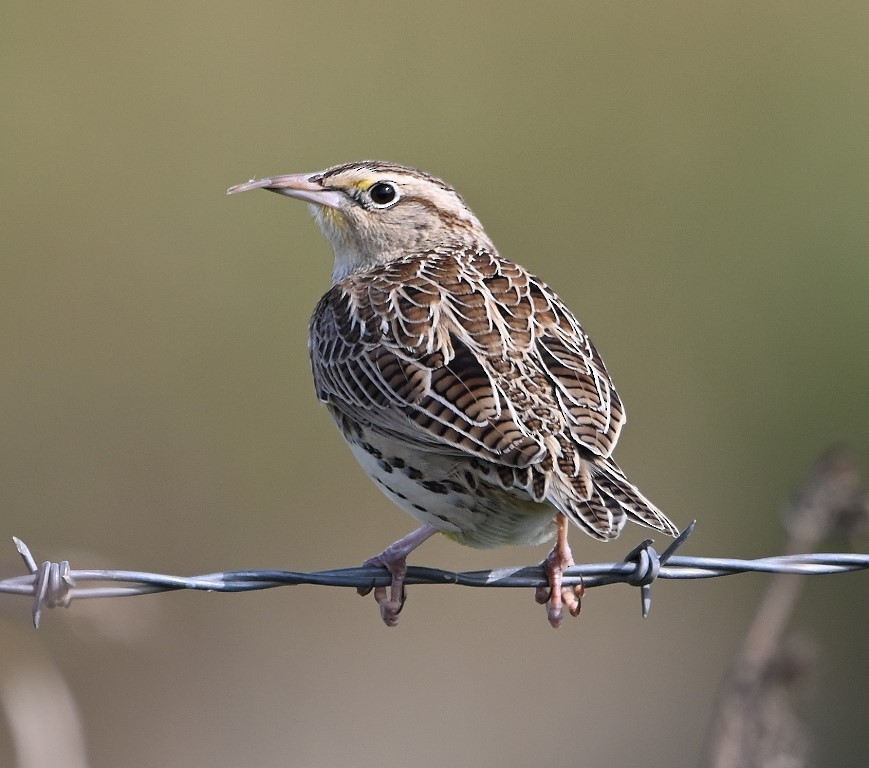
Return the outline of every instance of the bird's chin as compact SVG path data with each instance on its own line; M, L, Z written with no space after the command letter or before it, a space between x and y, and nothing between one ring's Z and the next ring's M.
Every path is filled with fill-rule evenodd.
M309 210L320 228L329 241L333 242L337 239L346 239L348 232L348 224L342 214L337 210L333 208L312 203L309 206Z
M353 235L352 228L343 215L335 209L311 204L310 209L317 224L332 247L334 254L333 283L351 274L358 266L360 248Z

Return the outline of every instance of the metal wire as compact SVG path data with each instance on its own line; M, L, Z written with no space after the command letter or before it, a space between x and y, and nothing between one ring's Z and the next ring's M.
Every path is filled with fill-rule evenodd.
M187 577L126 570L72 570L68 561L36 563L29 549L20 539L12 537L29 574L0 580L0 593L23 595L33 598L33 624L38 628L44 608L67 607L75 599L131 596L184 589L224 592L240 592L303 584L363 588L389 585L391 578L384 568L373 566L346 568L313 572L299 572L279 570L237 570ZM651 606L651 584L657 579L706 579L748 572L785 573L804 575L834 574L869 569L869 554L836 553L777 556L750 560L730 558L678 556L674 554L694 530L694 522L659 556L649 539L636 546L622 562L577 565L565 570L564 586L579 585L589 588L618 583L640 587L642 614L647 617ZM406 584L452 584L471 587L534 588L549 585L544 570L540 565L464 572L456 572L417 566L408 566ZM88 582L121 582L128 586L91 586Z

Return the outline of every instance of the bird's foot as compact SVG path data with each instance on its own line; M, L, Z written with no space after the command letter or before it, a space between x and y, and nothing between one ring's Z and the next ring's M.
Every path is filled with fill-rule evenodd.
M373 588L375 600L379 606L382 619L387 626L396 626L406 598L406 593L404 582L407 570L406 557L392 555L388 548L383 553L365 561L362 566L378 566L385 567L389 572L392 578L390 586L377 586ZM360 595L364 596L373 590L369 588L358 588L357 591Z
M406 559L409 553L437 532L435 528L429 525L424 525L391 545L378 555L365 561L364 566L378 566L386 568L392 577L390 585L373 587L375 599L379 606L382 619L386 625L392 627L397 625L399 616L406 599L405 580L407 572ZM357 589L358 594L365 596L372 591L371 587Z
M566 606L571 616L578 616L581 609L581 599L584 593L584 585L563 586L562 582L564 571L575 564L567 539L568 521L565 516L559 514L557 539L555 544L542 564L547 576L548 586L537 587L535 598L538 603L546 604L549 623L555 628L560 627L563 617L563 608Z

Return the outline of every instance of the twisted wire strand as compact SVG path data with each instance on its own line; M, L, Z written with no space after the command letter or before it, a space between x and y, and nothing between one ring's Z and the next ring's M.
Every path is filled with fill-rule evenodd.
M187 577L128 570L73 570L68 561L37 563L26 544L12 537L29 573L0 580L0 593L23 595L33 598L33 623L38 628L43 609L68 606L77 599L132 596L185 589L220 592L242 592L301 584L361 588L389 585L391 577L384 568L373 566L344 568L311 572L276 570L234 570ZM622 583L640 587L642 614L647 617L651 606L651 584L658 579L705 579L750 572L808 575L834 574L869 569L869 554L849 553L819 553L766 557L754 559L684 556L674 554L695 529L694 522L661 554L656 553L651 540L645 540L632 550L622 562L583 564L565 570L564 586L580 584L587 588ZM549 585L543 567L537 565L461 572L418 566L408 566L406 584L452 584L469 587L532 588ZM90 586L88 582L118 582L127 586Z

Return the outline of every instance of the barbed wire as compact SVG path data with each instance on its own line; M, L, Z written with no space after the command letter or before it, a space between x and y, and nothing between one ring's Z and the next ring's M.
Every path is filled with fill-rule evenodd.
M67 606L75 599L122 597L188 589L215 592L242 592L302 584L366 589L390 584L391 576L383 567L367 566L308 572L277 570L233 570L188 577L127 570L73 570L68 561L37 563L26 544L17 537L12 537L29 573L0 580L0 593L23 595L33 598L33 625L38 628L43 609ZM707 579L749 572L815 575L842 573L869 569L869 554L851 553L820 553L776 556L751 559L716 557L678 556L674 554L695 529L696 520L659 556L649 538L639 544L620 562L584 564L571 567L564 572L563 586L581 585L586 588L622 583L640 588L642 614L647 617L651 607L651 584L658 579ZM504 588L533 588L549 586L542 565L460 572L409 565L405 583ZM84 586L90 582L127 582L127 586Z

